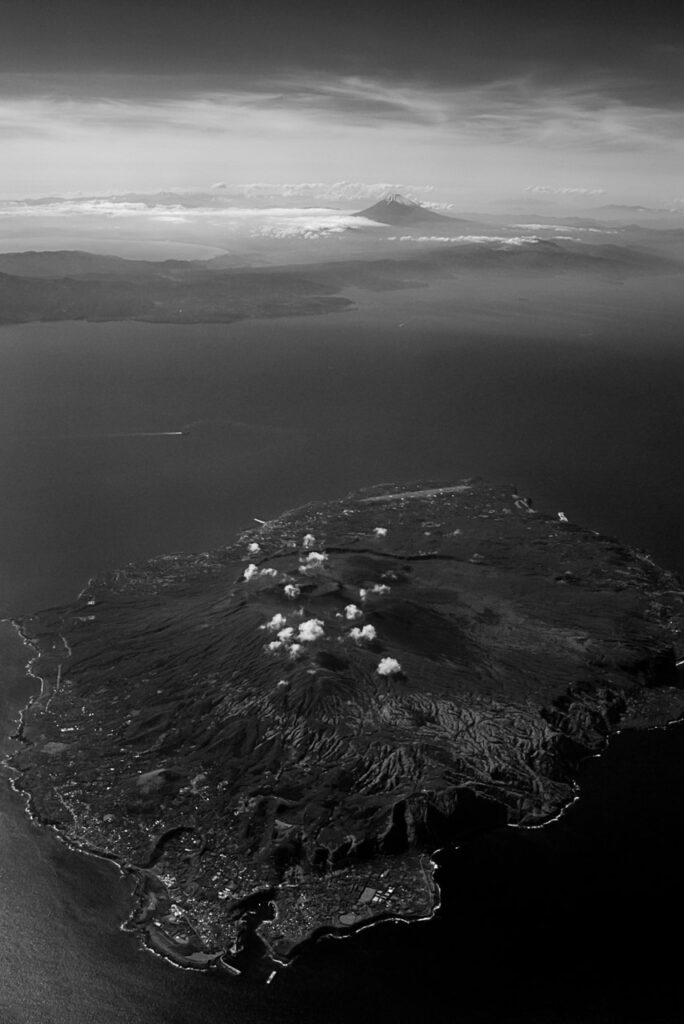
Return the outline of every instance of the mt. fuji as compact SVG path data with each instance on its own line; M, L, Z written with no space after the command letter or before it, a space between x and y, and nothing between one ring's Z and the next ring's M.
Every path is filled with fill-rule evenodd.
M429 224L441 223L454 225L459 223L457 219L437 213L398 193L390 193L377 203L359 212L355 215L369 219L383 224L395 226Z

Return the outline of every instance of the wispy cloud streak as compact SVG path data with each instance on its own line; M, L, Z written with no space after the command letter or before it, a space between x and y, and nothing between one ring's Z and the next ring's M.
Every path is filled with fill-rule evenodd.
M85 80L74 80L68 89L53 80L43 82L43 89L28 95L10 86L7 75L0 78L0 122L3 127L52 134L65 126L86 128L104 126L143 130L168 126L194 132L227 133L255 118L286 127L292 120L339 117L345 125L374 125L381 121L427 126L469 135L495 134L500 138L544 139L551 144L568 145L582 137L588 144L601 140L626 144L635 140L661 138L673 124L681 126L684 110L621 98L615 80L546 87L529 77L496 81L484 85L444 87L349 77L285 76L218 88L199 88L191 79L184 85L181 77L166 94L104 95ZM628 97L634 93L633 84L624 87Z

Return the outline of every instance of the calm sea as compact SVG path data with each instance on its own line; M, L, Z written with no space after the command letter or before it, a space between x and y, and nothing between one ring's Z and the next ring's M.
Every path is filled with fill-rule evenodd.
M608 316L599 299L582 319L545 316L458 317L394 297L370 302L365 312L225 326L39 324L0 328L0 615L16 614L71 600L91 574L162 552L217 547L253 521L316 498L326 499L380 481L477 475L516 485L541 507L649 549L661 563L684 572L684 462L682 455L684 356L676 322L651 312L650 327L630 313ZM257 1024L340 1021L567 1022L662 1022L680 1019L678 944L664 933L682 920L682 845L677 825L684 812L684 728L620 736L605 757L586 763L582 800L557 825L538 832L504 831L443 857L444 911L428 925L376 927L346 942L326 941L264 988L241 979L182 972L143 952L118 928L126 907L126 887L110 864L73 855L31 824L6 784L0 787L0 1008L1 1024ZM0 719L5 736L28 692L18 651L4 635Z

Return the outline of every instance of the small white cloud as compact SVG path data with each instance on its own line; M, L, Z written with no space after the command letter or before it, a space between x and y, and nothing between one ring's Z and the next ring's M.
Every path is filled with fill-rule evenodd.
M324 636L324 623L318 619L310 619L300 624L297 637L298 641L303 642L312 642Z
M321 565L328 561L328 557L327 553L312 551L307 555L306 560L307 564L314 565Z
M265 624L262 628L274 632L282 629L286 624L286 617L279 613L276 613L269 622Z
M270 568L265 568L260 571L261 576L273 577L277 577L278 573L276 569Z
M283 688L281 687L286 687L290 686L288 680L282 679L278 681L277 686L278 687Z
M366 588L360 588L359 591L359 597L362 602L365 601L368 592Z
M402 673L401 664L396 659L389 657L384 657L377 666L376 673L382 676L389 676Z
M314 572L323 567L328 560L328 555L320 552L310 551L304 562L300 565L299 570L301 573Z
M363 616L363 612L359 609L357 605L353 604L348 604L344 610L346 619L352 621L360 618Z
M279 640L283 642L289 642L292 638L294 634L294 627L286 627L280 630L277 635Z
M368 624L361 628L355 627L350 631L350 637L356 641L368 640L369 641L375 639L377 634L374 625Z
M300 596L301 591L299 587L295 585L291 584L286 584L284 587L284 594L290 599L295 599Z
M282 649L283 645L281 641L276 640L271 642L267 646L267 648L270 652L275 653L281 649Z
M290 646L289 651L289 656L293 661L298 657L302 649L301 644L295 643Z
M243 574L244 581L249 581L259 574L258 568L254 563L250 563L245 570Z
M385 594L389 593L391 589L388 585L384 584L375 584L371 590L371 593L378 594Z
M388 531L387 528L381 527L375 527L374 530L375 535L379 537L383 537L387 535Z
M260 545L256 542L251 542L248 546L248 552L251 554L258 554L261 550Z
M316 539L314 535L308 532L302 539L302 547L306 550L311 550L316 543Z
M455 208L455 204L451 202L440 202L423 199L421 205L431 210L444 212L454 210Z

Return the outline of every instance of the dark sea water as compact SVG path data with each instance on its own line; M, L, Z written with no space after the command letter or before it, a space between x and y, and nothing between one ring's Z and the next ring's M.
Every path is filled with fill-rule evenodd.
M540 507L649 549L662 564L684 573L684 462L682 458L684 359L677 323L653 314L651 332L631 316L606 318L599 308L591 323L506 327L425 315L400 329L374 306L363 314L221 326L49 324L0 328L0 615L16 614L71 600L92 574L165 551L207 549L229 541L236 530L314 498L326 499L380 481L479 475L516 485ZM684 1017L679 929L683 914L684 726L618 737L604 757L585 763L581 799L556 825L537 831L505 830L441 857L444 909L430 924L375 927L348 941L324 941L267 987L231 977L182 972L143 952L119 927L126 908L126 885L111 864L71 853L30 822L6 783L0 787L0 1015L1 1024L257 1024L340 1021L567 1022L670 1022ZM4 631L0 723L5 737L29 691L22 669L23 653ZM184 436L131 436L185 431Z

